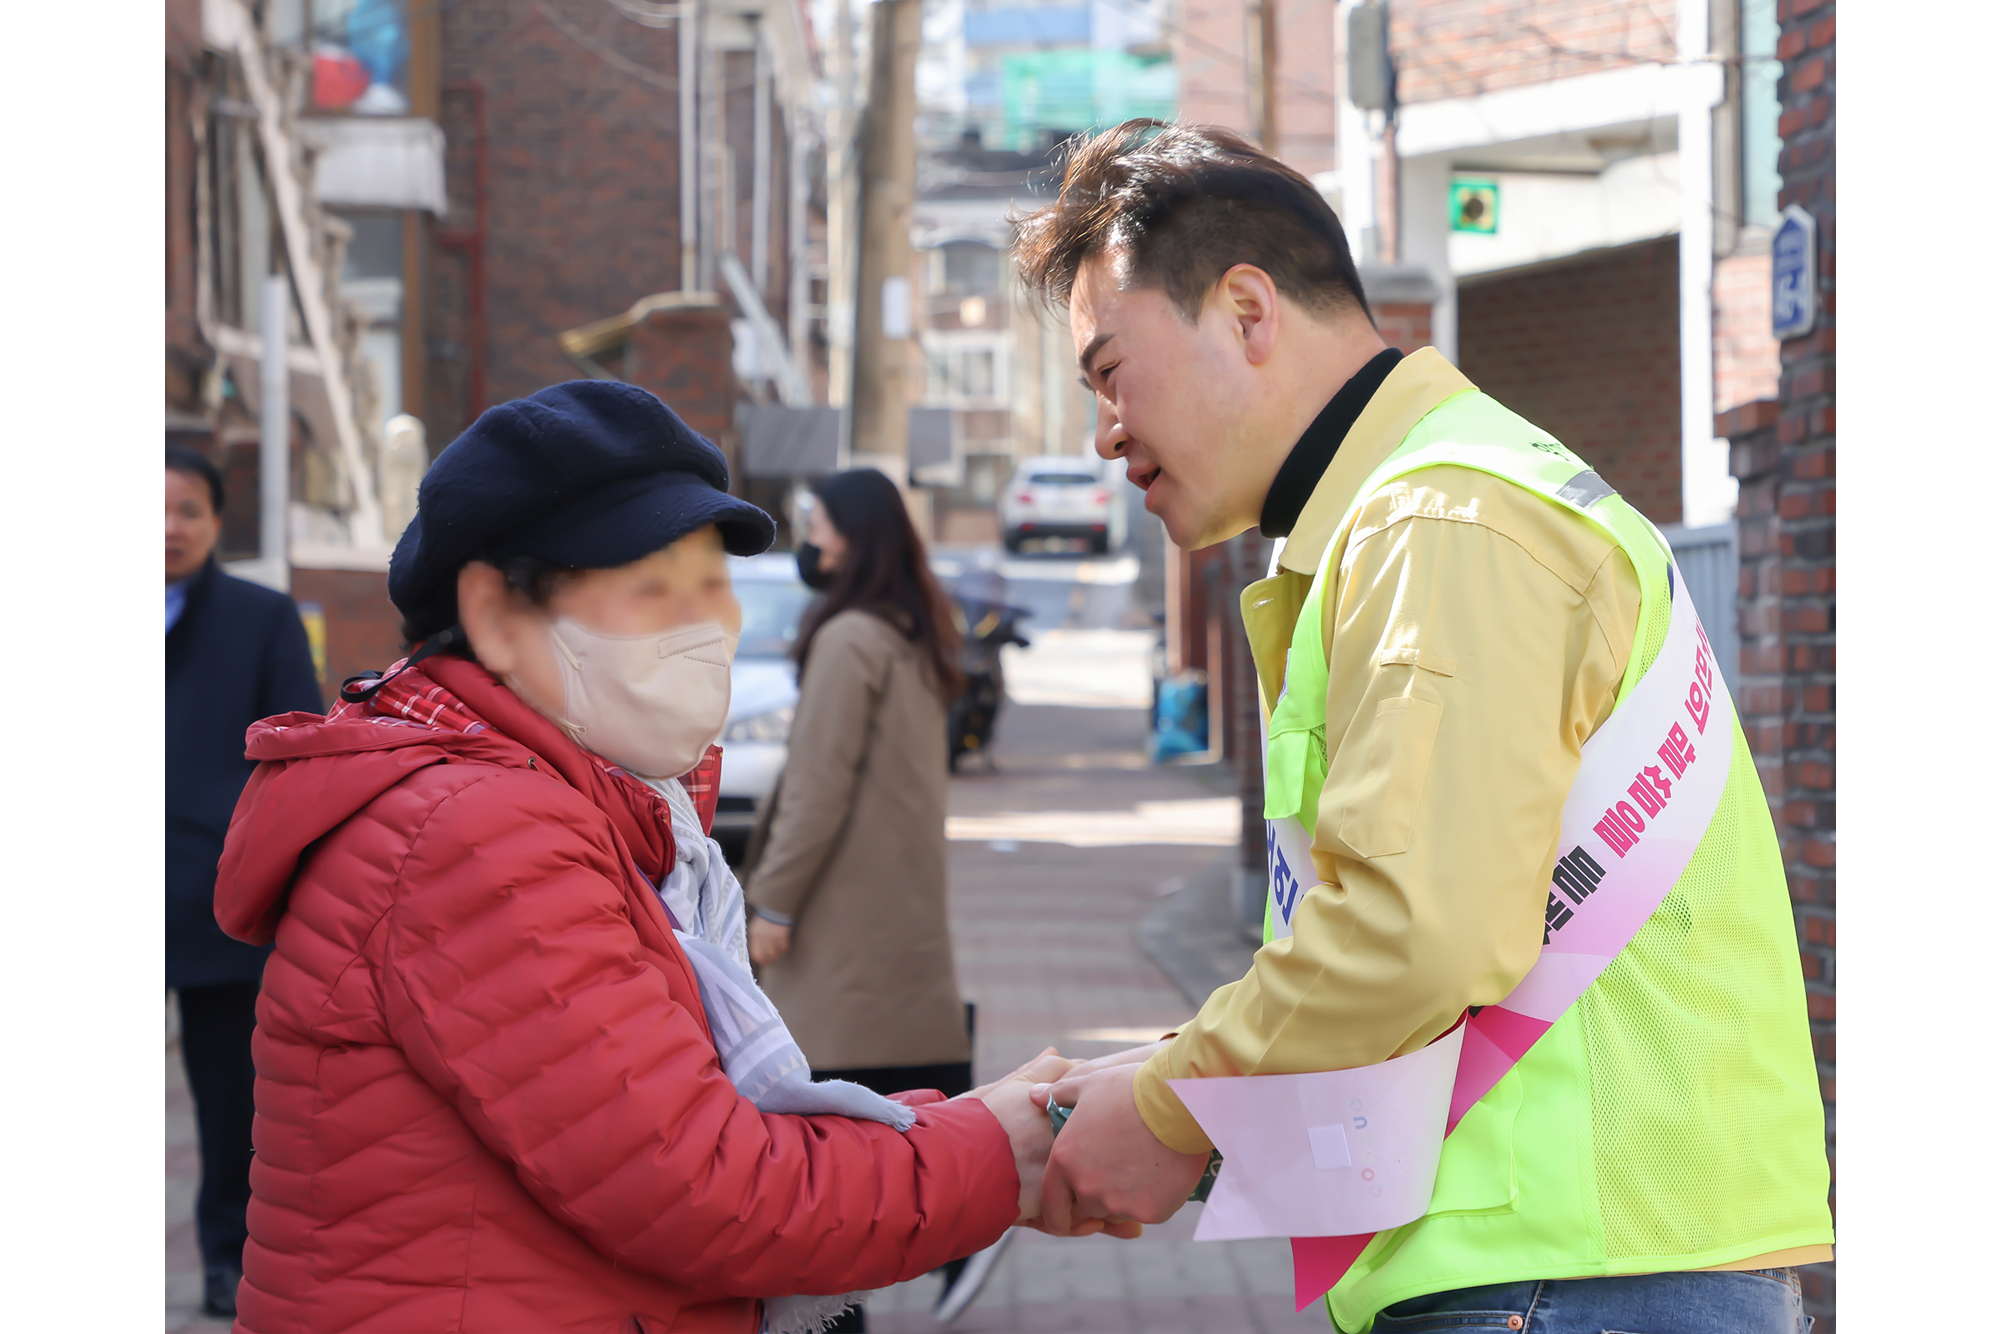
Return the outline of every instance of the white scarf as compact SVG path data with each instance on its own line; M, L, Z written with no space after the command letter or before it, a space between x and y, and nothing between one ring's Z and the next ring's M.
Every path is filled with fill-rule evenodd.
M779 1013L750 974L744 894L717 844L703 833L693 800L678 780L645 781L668 802L672 817L676 861L657 891L677 925L676 935L694 969L720 1063L738 1091L764 1112L800 1115L836 1115L873 1120L905 1132L916 1120L915 1110L848 1081L811 1081L809 1066ZM767 1297L763 1303L768 1334L818 1334L868 1292L826 1296L800 1295Z

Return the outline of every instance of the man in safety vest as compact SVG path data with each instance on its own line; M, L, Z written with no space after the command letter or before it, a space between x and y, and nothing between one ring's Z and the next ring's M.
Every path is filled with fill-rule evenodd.
M1681 643L1700 636L1656 533L1579 458L1478 390L1433 348L1402 356L1376 332L1339 220L1307 180L1226 131L1137 121L1093 138L1071 153L1058 200L1021 220L1016 259L1026 287L1067 309L1085 383L1099 397L1098 453L1121 459L1178 547L1200 549L1254 527L1282 542L1273 572L1242 599L1269 725L1265 766L1275 883L1265 947L1170 1040L1080 1066L1047 1094L1072 1110L1045 1177L1044 1230L1095 1230L1095 1219L1160 1221L1188 1197L1214 1145L1171 1085L1192 1078L1350 1071L1423 1050L1467 1017L1468 1061L1478 1013L1509 998L1596 882L1582 872L1625 853L1587 838L1571 860L1563 815L1588 744L1651 668L1675 616ZM1691 651L1692 679L1632 797L1614 791L1600 835L1632 845L1642 824L1696 753L1712 757L1711 809L1660 886L1663 899L1588 982L1515 1042L1446 1139L1422 1217L1356 1241L1326 1302L1339 1329L1797 1333L1803 1325L1794 1266L1832 1257L1823 1125L1786 884L1768 808L1725 691Z

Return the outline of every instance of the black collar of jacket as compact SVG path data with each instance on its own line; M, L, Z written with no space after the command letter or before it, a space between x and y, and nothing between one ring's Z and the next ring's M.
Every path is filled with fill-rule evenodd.
M1260 534L1268 539L1288 536L1339 447L1375 393L1404 355L1391 347L1373 357L1340 388L1304 432L1279 469L1260 513Z

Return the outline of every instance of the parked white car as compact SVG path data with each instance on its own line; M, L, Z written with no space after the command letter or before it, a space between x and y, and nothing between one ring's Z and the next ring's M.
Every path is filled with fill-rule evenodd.
M799 580L793 554L776 552L730 560L734 589L743 609L743 629L731 675L731 704L722 744L724 753L713 834L733 860L741 858L752 828L774 792L788 755L788 739L798 698L795 668L790 656L803 615L814 594Z
M1010 552L1019 552L1026 540L1041 538L1085 539L1093 552L1101 554L1109 550L1112 515L1112 491L1093 458L1044 456L1025 459L1000 495L999 510L1005 545Z

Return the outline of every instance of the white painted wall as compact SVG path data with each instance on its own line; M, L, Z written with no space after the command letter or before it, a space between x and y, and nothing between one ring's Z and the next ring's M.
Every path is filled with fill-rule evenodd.
M1449 156L1442 154L1402 161L1400 171L1402 218L1403 262L1423 266L1434 277L1439 293L1432 308L1432 343L1448 360L1457 361L1456 272L1452 266L1449 202L1449 185L1452 175ZM1503 227L1506 204L1503 191Z
M1456 357L1456 281L1464 275L1497 271L1676 233L1680 236L1683 521L1692 527L1724 522L1732 518L1737 487L1727 471L1727 444L1713 438L1713 109L1723 97L1722 69L1708 57L1708 0L1680 0L1677 34L1681 63L1637 66L1408 107L1399 114L1402 259L1429 268L1446 292L1433 311L1434 343L1449 357ZM1657 124L1669 117L1675 129L1675 149L1614 162L1593 175L1507 170L1509 162L1586 141L1593 131ZM1449 231L1449 190L1455 167L1480 163L1494 169L1469 171L1501 182L1500 229L1491 236ZM1350 106L1343 109L1345 144L1369 147L1344 153L1342 187L1354 232L1375 221L1372 148L1360 131L1363 116Z
M1721 102L1723 91L1720 66L1688 63L1682 68L1711 74L1715 77L1684 79L1679 109L1682 220L1680 234L1683 525L1694 528L1720 524L1733 519L1738 485L1728 470L1728 445L1714 435L1714 345L1713 290L1714 268L1713 109ZM1677 41L1682 61L1702 61L1709 49L1709 0L1679 0Z
M1405 107L1399 112L1398 145L1400 153L1411 157L1443 152L1459 152L1677 115L1691 94L1719 99L1723 87L1720 66L1704 63L1684 65L1641 65L1515 87L1476 96L1445 99Z
M1499 182L1500 207L1498 229L1494 234L1448 232L1450 271L1457 276L1485 273L1675 234L1682 226L1683 201L1678 153L1664 153L1618 161L1596 175L1511 172L1467 172ZM1448 204L1438 211L1445 227L1448 223Z

